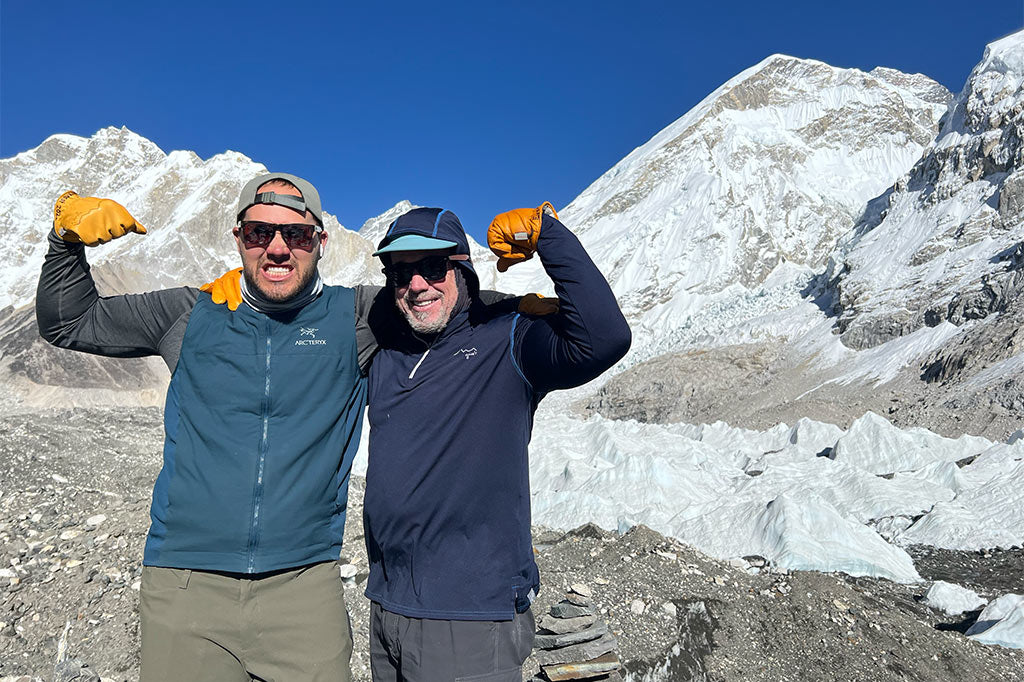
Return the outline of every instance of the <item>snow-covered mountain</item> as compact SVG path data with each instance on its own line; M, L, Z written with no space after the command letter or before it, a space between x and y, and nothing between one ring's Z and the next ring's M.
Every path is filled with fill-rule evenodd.
M109 197L122 203L150 232L144 236L132 235L90 251L89 256L96 278L112 293L185 285L197 286L238 264L238 255L231 233L238 193L245 182L267 169L241 154L228 151L204 161L190 151L163 152L154 143L126 129L104 128L90 138L55 134L36 148L0 162L0 233L19 246L0 279L0 306L22 306L32 301L52 219L53 201L69 188L82 195ZM405 200L369 222L358 232L348 230L337 221L325 199L324 222L332 236L320 268L326 282L334 284L383 283L379 261L370 255L389 222L413 206ZM487 266L495 260L488 250L471 241L475 261L480 262L484 287L493 287L495 279Z
M68 188L85 195L110 197L125 205L150 232L143 237L133 235L89 252L97 278L114 292L135 291L186 284L195 286L238 264L237 251L231 233L239 189L248 180L267 169L235 151L219 154L204 161L190 151L163 152L153 143L126 129L106 128L87 138L65 135L53 135L36 148L0 162L0 202L6 209L0 216L0 233L20 246L0 280L0 305L22 306L32 300L46 244L45 234L51 229L53 200ZM333 235L322 266L327 279L342 283L379 279L379 268L370 261L370 244L355 233L344 229L329 212L325 212L325 226Z
M706 293L698 281L684 291L664 292L660 280L631 280L636 258L687 242L690 228L665 226L658 236L664 243L644 239L619 250L631 267L618 272L604 260L625 300L634 302L635 347L622 366L631 368L615 377L591 406L610 416L671 421L725 419L758 429L806 415L847 424L868 409L889 414L904 424L926 424L946 433L968 431L1001 437L1017 428L1015 416L1024 405L1024 341L1017 322L1024 306L1019 293L1024 283L1024 173L1021 169L1024 101L1024 31L990 44L959 95L950 102L933 139L915 147L917 158L902 157L906 169L861 197L859 207L847 212L846 230L824 235L813 222L806 223L810 236L820 236L830 256L780 261L761 283L734 281L718 292ZM634 233L629 213L595 219L585 212L574 215L591 229L583 236L592 250L616 248L611 232ZM877 69L872 72L923 95L923 101L939 100L919 79ZM628 161L667 136L664 132L618 165L590 190L633 167ZM668 179L646 192L666 204L681 192L669 190L679 179ZM877 140L898 129L896 118L879 123ZM772 177L771 153L765 149L765 176ZM857 139L858 128L846 130L841 139ZM780 197L762 184L763 197ZM662 267L648 256L647 270ZM583 194L563 214L582 205ZM882 181L884 168L872 176ZM593 233L606 224L598 240Z
M879 68L868 73L775 54L736 76L609 170L559 213L563 220L575 230L607 277L634 325L635 339L631 362L690 345L727 344L736 322L792 305L799 299L799 284L824 265L838 238L854 226L868 202L910 169L933 138L951 96L942 86L923 76ZM521 290L546 288L538 267L510 270L509 285Z
M854 230L844 238L834 256L832 267L844 343L857 348L870 347L925 326L934 326L947 320L959 325L1003 311L1022 288L1024 260L1024 120L1024 33L1016 33L988 46L983 57L942 120L941 132L910 172L902 176L891 189L872 202Z

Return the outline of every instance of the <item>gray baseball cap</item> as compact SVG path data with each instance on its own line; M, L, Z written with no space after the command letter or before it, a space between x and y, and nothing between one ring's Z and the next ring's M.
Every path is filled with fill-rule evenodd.
M323 226L321 203L318 192L310 182L292 174L284 173L268 173L257 177L247 183L241 191L235 220L240 220L244 212L251 206L258 204L274 204L283 206L293 210L303 215L309 210L319 225ZM266 183L277 179L284 180L294 185L300 193L302 197L286 194L280 194L270 191L257 193L258 189Z

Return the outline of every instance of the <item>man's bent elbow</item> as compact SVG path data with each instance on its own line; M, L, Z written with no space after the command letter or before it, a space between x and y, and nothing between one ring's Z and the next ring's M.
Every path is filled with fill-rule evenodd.
M589 360L580 364L579 369L581 377L585 377L584 381L590 381L607 371L626 355L631 346L632 336L631 331L624 318L620 318L620 324L609 325L599 337L599 344L595 344L595 352Z
M630 349L632 340L632 332L624 318L621 325L619 325L612 339L612 349L610 355L614 356L613 364L623 358Z
M632 335L629 325L621 311L616 308L613 314L609 315L599 332L600 350L594 354L600 357L607 364L603 371L609 368L624 357L631 347Z
M65 326L58 321L53 319L48 315L37 307L36 310L36 322L40 337L48 343L57 347L64 348L68 347L69 341Z
M55 346L59 335L57 328L56 330L53 326L46 324L40 317L38 309L36 312L36 319L37 327L40 337L48 343Z

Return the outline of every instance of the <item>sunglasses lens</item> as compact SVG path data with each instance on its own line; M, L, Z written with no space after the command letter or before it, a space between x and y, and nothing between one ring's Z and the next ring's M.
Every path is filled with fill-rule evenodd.
M396 286L402 287L410 283L414 274L418 272L423 279L429 282L437 282L443 280L447 274L449 259L445 256L432 256L410 263L394 263L384 268L385 276Z
M242 241L247 248L253 248L257 247L264 248L273 240L275 230L273 226L264 223L252 222L242 224Z
M266 248L273 240L276 232L280 231L285 244L291 249L311 250L313 243L313 236L315 232L315 226L303 224L273 224L253 221L242 224L241 229L242 241L246 248Z
M311 249L313 241L314 227L310 225L293 224L280 226L282 237L290 248Z
M435 256L422 259L415 264L420 274L428 281L438 281L444 278L447 272L448 258L441 256Z

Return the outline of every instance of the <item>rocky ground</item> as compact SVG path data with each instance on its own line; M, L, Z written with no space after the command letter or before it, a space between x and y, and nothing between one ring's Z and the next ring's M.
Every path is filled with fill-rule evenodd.
M535 540L544 586L535 608L539 616L574 582L591 587L595 607L617 636L628 680L922 680L1011 680L1024 678L1024 653L979 644L961 635L971 619L950 618L920 603L927 587L807 572L779 573L744 562L720 562L641 526L622 536L587 526L568 532L536 528ZM53 672L62 638L68 657L87 663L90 671L108 680L137 680L139 638L137 615L141 552L148 524L149 494L158 469L162 431L160 411L155 408L77 409L4 416L0 425L0 681L31 675L47 680L73 678ZM927 578L955 581L988 596L1024 591L1024 552L952 552L914 547L918 570ZM363 480L356 478L353 487L343 562L353 567L348 594L356 640L353 664L357 680L369 680L366 636L368 605L361 592L367 573L359 522ZM531 659L525 673L537 671Z
M1021 427L1020 415L1024 407L1024 385L1017 371L1007 371L986 382L972 381L973 374L1007 359L1020 344L1010 326L1021 318L1006 318L1004 323L983 328L976 339L971 333L902 371L885 383L876 385L871 381L837 383L837 371L819 366L803 351L785 342L769 341L663 355L639 364L610 378L599 391L580 400L575 407L582 414L597 412L610 419L630 419L654 423L708 423L721 420L738 427L765 430L781 422L791 424L802 417L846 427L869 410L883 416L900 427L922 426L947 437L958 437L966 433L1002 441ZM976 359L980 347L996 346L986 361Z

